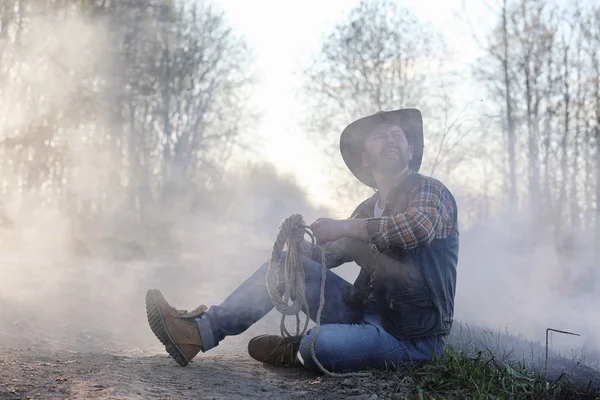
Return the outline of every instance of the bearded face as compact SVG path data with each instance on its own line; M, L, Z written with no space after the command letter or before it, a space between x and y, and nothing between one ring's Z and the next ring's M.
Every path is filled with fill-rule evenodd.
M372 170L374 174L392 174L397 173L405 169L412 158L413 152L412 146L409 145L404 132L399 126L383 124L374 127L364 142L363 151L363 165Z

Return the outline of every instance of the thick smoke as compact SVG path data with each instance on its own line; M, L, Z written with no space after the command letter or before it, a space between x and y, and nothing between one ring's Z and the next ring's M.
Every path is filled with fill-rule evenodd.
M148 352L163 351L145 321L144 294L148 288L160 288L175 307L192 309L201 303L208 305L218 303L268 258L280 222L291 213L301 213L308 224L318 217L336 215L335 204L330 204L333 210L316 208L292 178L281 176L269 165L251 166L227 172L221 182L206 192L197 211L161 215L162 225L127 224L126 235L114 235L115 220L134 221L120 208L118 214L106 216L109 222L98 221L84 232L65 211L44 203L44 191L10 195L18 178L10 176L10 169L3 169L2 177L8 189L3 206L14 226L0 231L2 245L0 279L0 342L7 342L28 335L47 346L69 347L76 350ZM523 339L510 345L522 347L517 359L532 349L527 340L543 342L546 327L578 332L582 337L553 336L553 347L584 361L593 358L600 339L598 274L591 243L567 256L557 253L550 239L534 240L537 233L523 223L497 221L462 231L456 307L457 321L475 326L470 330L458 322L454 333L456 342L481 348L487 340L501 346L500 333L508 332ZM51 56L60 58L60 64L46 63L47 68L32 70L1 93L0 104L11 104L26 88L48 99L47 109L24 112L3 107L1 119L8 122L4 132L22 131L45 112L66 112L80 101L77 83L84 72L92 66L105 61L102 41L105 31L102 25L83 21L75 15L59 22L43 18L23 39L29 44L26 59L28 66ZM73 123L65 128L63 148L68 151L71 171L68 190L79 198L94 198L120 189L107 178L114 169L114 155L99 143L82 140L84 128ZM272 315L241 338L230 339L215 351L237 351L251 333L277 332L279 320ZM339 273L351 281L357 270L351 265ZM93 122L110 134L111 120ZM53 38L50 42L44 40L50 30ZM533 357L541 357L537 347ZM73 72L65 76L64 67Z
M453 332L454 340L471 351L495 352L499 356L541 367L545 358L545 343L546 329L550 328L580 334L576 336L550 332L549 337L550 356L559 355L577 363L582 362L595 367L600 367L600 329L600 321L597 311L600 306L597 267L592 235L572 239L577 246L559 251L553 238L551 226L545 222L532 223L532 217L524 215L520 217L513 215L487 221L477 224L462 232L456 300L456 315L458 322Z
M72 10L59 14L36 14L20 34L19 43L5 39L2 56L20 67L21 74L1 91L2 121L7 121L2 132L6 148L2 176L5 192L3 207L11 223L1 230L2 242L0 281L0 342L18 341L28 336L49 346L67 347L78 350L117 351L128 349L161 349L145 321L144 295L148 288L159 288L179 308L194 307L201 302L209 305L220 301L247 276L266 261L281 221L290 213L302 213L308 223L327 212L315 208L293 179L281 176L270 165L252 165L228 172L210 189L200 190L197 210L193 213L187 208L156 209L143 224L123 202L124 187L119 176L119 155L114 144L120 133L112 130L114 116L106 111L107 91L103 90L102 74L114 71L107 31L102 19L86 19ZM39 158L62 153L61 164L66 181L59 196L42 182L37 186L21 184L21 173L8 158L19 154L11 144L29 135L33 141L44 142L45 129L37 129L39 121L58 121L59 127L52 127L54 144L34 155ZM89 212L94 203L103 204L103 214ZM86 118L85 107L94 107L93 120ZM89 76L98 77L97 85L89 85ZM40 104L35 108L29 103L41 98ZM34 162L27 165L35 170Z

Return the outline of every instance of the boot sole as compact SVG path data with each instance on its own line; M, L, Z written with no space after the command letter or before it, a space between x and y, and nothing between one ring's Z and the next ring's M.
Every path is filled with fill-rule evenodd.
M155 335L164 346L170 356L181 366L187 366L189 362L184 355L171 338L166 329L160 308L156 299L155 295L158 291L154 289L147 291L146 298L146 305L147 319L152 330Z

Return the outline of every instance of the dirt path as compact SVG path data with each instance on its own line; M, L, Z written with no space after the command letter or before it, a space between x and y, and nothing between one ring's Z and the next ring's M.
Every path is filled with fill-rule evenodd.
M289 370L266 367L250 358L246 351L247 341L256 334L278 333L279 315L272 312L241 335L227 338L221 345L207 353L198 355L188 367L180 367L168 356L147 325L144 300L146 289L160 287L175 307L197 307L199 299L206 304L214 304L233 289L251 271L233 266L227 270L231 275L211 273L212 262L204 265L194 262L190 268L180 267L176 270L168 265L145 263L105 263L94 261L83 263L54 262L39 260L7 259L0 260L0 399L279 399L344 399L365 400L402 398L408 388L398 377L381 377L337 379L325 377L300 369Z
M251 270L231 265L228 275L224 273L207 280L213 264L202 265L194 261L189 268L179 266L176 270L168 264L136 263L106 263L95 260L79 263L60 261L28 260L21 257L1 258L0 283L0 399L186 399L190 398L213 399L344 399L354 396L367 399L377 391L386 389L373 382L343 381L328 379L307 371L269 368L251 359L246 350L248 340L255 335L279 332L279 315L272 313L241 335L229 338L221 345L207 353L198 355L188 367L180 367L167 354L148 326L145 310L145 293L148 288L159 287L176 307L197 307L198 299L211 305L234 289Z
M36 347L13 349L4 348L0 353L0 399L207 399L280 399L284 400L301 399L378 399L376 392L387 389L387 383L378 383L369 379L351 380L328 378L298 369L277 369L264 366L244 356L219 355L215 356L203 356L184 368L177 365L167 356L160 355L148 356L132 356L96 353L81 353L70 351L43 351Z
M26 323L24 319L10 320L0 318L0 400L11 399L259 399L376 399L376 394L386 390L389 384L371 379L349 380L329 378L301 369L282 369L266 366L251 359L244 350L245 337L230 342L227 349L199 355L185 368L176 364L165 352L161 352L160 344L144 346L145 350L119 345L80 328L66 327L61 331L48 329L44 333L44 322L36 319L34 323Z
M196 398L219 399L275 398L279 399L322 398L334 398L323 390L322 379L302 371L270 370L244 357L222 356L205 356L185 368L180 367L164 356L129 356L93 353L50 352L31 347L14 351L4 349L0 355L0 399L118 399L181 399Z

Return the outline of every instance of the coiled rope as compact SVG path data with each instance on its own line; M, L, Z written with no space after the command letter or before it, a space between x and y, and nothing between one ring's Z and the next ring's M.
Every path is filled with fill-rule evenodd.
M302 216L298 214L293 214L287 218L282 223L276 240L273 247L266 279L267 290L274 306L282 315L280 324L281 336L287 338L292 336L285 325L286 316L296 316L296 332L294 336L304 335L307 331L310 315L305 293L305 273L301 258L301 251L300 247L305 234L310 235L312 247L317 246L314 236L309 226L305 224ZM321 263L322 269L319 305L316 317L316 327L310 346L311 357L320 370L328 376L341 377L357 376L362 377L371 375L368 373L336 373L326 370L318 360L315 353L315 343L320 330L321 322L321 316L325 301L326 259L325 251L321 248ZM284 290L282 295L279 286L279 276L281 256L286 243L288 247L286 257L284 271ZM300 312L305 312L306 318L302 330L300 330L301 323Z

